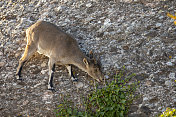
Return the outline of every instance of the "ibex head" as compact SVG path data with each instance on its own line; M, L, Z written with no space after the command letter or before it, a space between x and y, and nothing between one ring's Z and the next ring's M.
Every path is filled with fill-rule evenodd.
M89 53L89 55L90 59L88 61L85 57L83 60L83 61L86 66L86 71L91 77L99 82L102 81L104 76L102 72L101 71L100 62L96 62L98 61L93 57L93 54L91 50Z

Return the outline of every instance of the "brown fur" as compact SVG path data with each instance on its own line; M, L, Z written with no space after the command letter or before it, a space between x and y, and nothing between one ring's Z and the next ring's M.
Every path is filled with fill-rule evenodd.
M62 65L65 65L69 71L69 74L72 75L71 72L71 66L69 65L74 65L86 72L93 78L97 80L98 81L102 80L103 76L98 65L96 63L94 59L90 59L85 56L80 49L75 39L74 39L69 35L61 30L55 25L44 21L39 21L27 29L26 32L27 44L24 53L19 62L19 65L17 69L17 73L20 79L21 70L23 65L25 61L29 59L36 51L49 57L49 64L48 62L49 68L49 75L50 73L49 81L52 85L52 76L54 64L57 62ZM48 86L50 88L53 86Z

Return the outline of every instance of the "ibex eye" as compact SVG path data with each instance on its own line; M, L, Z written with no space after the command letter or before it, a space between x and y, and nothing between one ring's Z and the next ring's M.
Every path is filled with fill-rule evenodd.
M97 71L99 71L98 67L96 70Z

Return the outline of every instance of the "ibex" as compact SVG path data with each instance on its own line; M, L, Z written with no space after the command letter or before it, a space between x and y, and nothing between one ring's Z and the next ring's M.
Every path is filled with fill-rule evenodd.
M100 82L103 78L103 75L100 69L99 65L93 57L89 58L81 51L75 39L73 38L68 34L59 29L57 26L48 22L42 21L38 21L27 29L26 32L27 43L25 49L23 56L20 58L19 63L16 74L17 74L17 79L21 79L21 71L24 64L35 52L37 52L46 56L50 58L48 63L49 69L49 75L48 88L49 90L53 90L53 77L55 69L55 63L57 62L61 65L65 65L68 70L70 76L73 81L77 80L73 74L71 66L74 65L86 72L94 79Z

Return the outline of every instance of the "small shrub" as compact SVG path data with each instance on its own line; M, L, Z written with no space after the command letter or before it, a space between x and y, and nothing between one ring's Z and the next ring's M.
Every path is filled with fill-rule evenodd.
M129 84L129 80L135 75L133 74L131 75L126 78L122 78L123 76L123 72L119 72L121 73L115 75L114 78L114 80L110 82L107 86L101 89L98 89L94 91L88 96L87 104L87 109L93 110L94 115L98 117L122 117L126 115L127 115L129 107L132 102L135 98L134 93L136 89L137 84L138 84L137 82Z
M79 111L77 108L73 108L74 106L73 102L68 100L67 98L69 98L65 96L63 99L63 103L60 104L55 111L56 113L56 117L90 117L86 111L84 112Z
M174 108L167 108L166 111L161 114L160 117L176 117L176 109Z
M87 97L87 98L82 99L84 100L85 111L84 112L80 111L79 112L77 108L72 108L74 107L69 105L72 103L67 100L65 100L65 103L58 106L58 108L56 111L56 115L60 117L60 116L64 116L69 117L69 116L76 117L123 117L128 114L129 107L132 102L136 97L134 94L134 93L139 82L129 83L130 79L136 74L132 74L126 77L125 78L123 73L121 70L121 72L115 75L113 80L109 83L106 83L106 86L100 89L97 88L96 90L90 93Z

